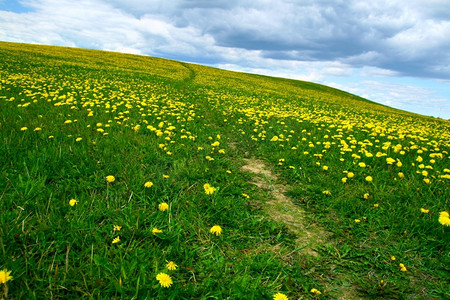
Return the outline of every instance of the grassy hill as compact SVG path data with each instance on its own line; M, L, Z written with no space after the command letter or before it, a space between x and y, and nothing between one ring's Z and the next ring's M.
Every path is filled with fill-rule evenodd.
M450 122L393 109L330 87L307 82L234 72L157 58L91 50L0 42L0 208L0 294L15 299L69 298L118 299L303 299L417 298L450 299L450 220L448 216L450 193Z

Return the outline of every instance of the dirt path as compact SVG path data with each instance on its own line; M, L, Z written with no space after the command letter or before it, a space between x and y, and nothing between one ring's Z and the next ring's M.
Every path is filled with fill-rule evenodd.
M277 183L277 177L266 165L263 161L256 159L244 159L245 164L240 168L244 171L250 172L254 175L251 183L255 184L258 188L269 191L272 199L268 199L263 205L264 209L272 219L277 222L286 224L288 229L297 236L296 243L301 254L318 257L317 246L325 244L329 238L331 234L321 227L308 221L306 217L306 212L300 207L294 204L291 198L285 196L288 188L287 186ZM326 289L334 294L338 295L338 299L361 299L353 286L336 286L332 284L326 284ZM339 283L347 281L345 274L337 278Z
M306 219L306 212L300 207L294 204L290 198L286 197L287 187L283 185L276 183L277 177L268 169L263 161L255 159L245 159L245 165L242 166L242 170L247 171L254 174L252 183L261 189L270 191L272 198L265 202L264 208L275 221L285 223L289 230L297 236L296 242L298 247L302 248L301 252L308 255L317 256L318 254L315 249L317 245L321 244L326 240L329 233L322 228L314 224L309 223Z

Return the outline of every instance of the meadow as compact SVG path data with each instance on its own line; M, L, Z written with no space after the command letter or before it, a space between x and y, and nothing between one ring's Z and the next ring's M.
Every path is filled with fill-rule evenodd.
M273 299L450 299L450 162L450 121L423 116L393 109L341 91L314 83L227 71L164 59L100 51L0 42L0 298L25 299ZM249 163L260 170L252 173Z

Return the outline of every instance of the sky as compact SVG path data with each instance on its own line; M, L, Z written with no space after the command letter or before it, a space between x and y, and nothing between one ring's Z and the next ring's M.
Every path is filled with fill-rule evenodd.
M5 41L88 48L154 56L196 63L231 70L311 81L338 88L389 106L421 114L450 119L450 0L269 0L25 0L0 0L0 40Z

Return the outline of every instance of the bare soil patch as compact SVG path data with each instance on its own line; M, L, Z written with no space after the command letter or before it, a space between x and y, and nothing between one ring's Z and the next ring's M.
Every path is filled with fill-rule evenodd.
M294 204L292 200L284 194L287 192L287 186L277 183L277 177L272 171L268 169L263 161L255 159L244 159L245 163L242 167L242 170L250 172L254 174L252 183L261 189L268 190L272 197L264 203L264 209L268 212L270 217L277 222L281 222L285 224L289 230L297 236L296 242L298 246L302 248L301 253L316 256L319 255L315 249L317 245L321 244L326 240L329 233L322 228L309 222L306 218L306 212L300 207Z
M331 234L323 228L307 220L307 212L303 209L293 203L292 199L285 195L288 189L288 186L278 183L278 178L267 166L262 160L250 158L251 159L244 159L245 164L240 168L244 171L250 172L254 175L251 183L261 189L269 191L271 196L263 205L264 209L274 221L285 224L290 232L294 233L297 236L296 241L297 247L301 254L316 257L320 254L316 251L318 245L324 245L328 240ZM327 291L333 291L338 295L338 299L360 299L356 291L353 286L336 286L332 284L327 284ZM347 276L342 275L339 281L346 281Z

